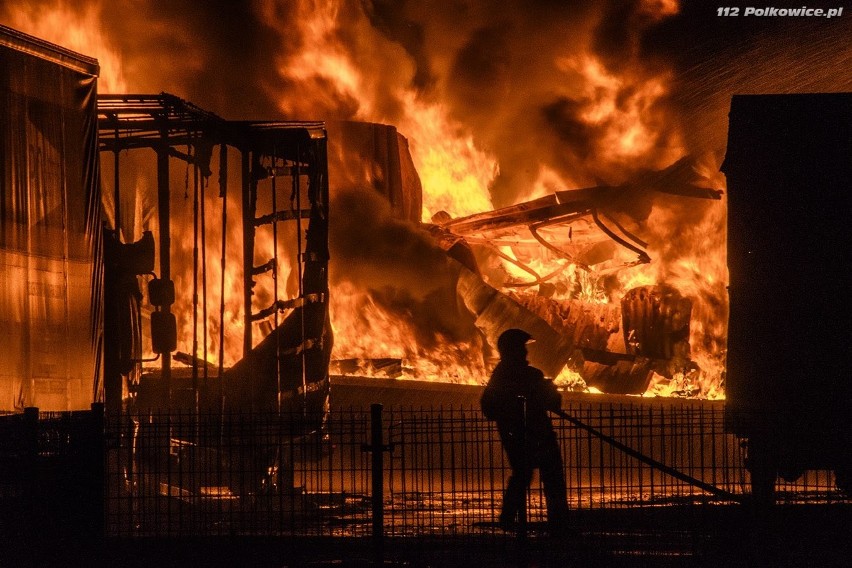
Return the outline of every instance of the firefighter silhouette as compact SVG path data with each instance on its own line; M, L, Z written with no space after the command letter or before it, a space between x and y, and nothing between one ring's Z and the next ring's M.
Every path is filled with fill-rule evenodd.
M486 418L495 421L504 451L511 467L511 473L504 493L499 521L502 528L510 529L516 526L534 470L538 467L545 494L548 524L551 529L564 529L568 511L566 486L561 453L548 411L561 411L561 397L552 381L545 379L542 371L528 364L526 346L532 339L531 335L521 329L510 329L501 333L497 343L500 358L481 397L481 407Z

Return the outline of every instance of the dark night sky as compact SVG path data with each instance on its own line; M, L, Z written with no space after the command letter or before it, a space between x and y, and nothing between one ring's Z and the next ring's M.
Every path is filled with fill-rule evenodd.
M679 15L663 22L648 34L643 45L646 52L652 55L661 54L675 69L674 100L694 139L715 147L724 146L724 133L718 126L720 121L725 122L731 94L760 93L852 92L852 5L845 7L843 15L835 19L810 18L752 17L725 18L716 16L717 5L705 2L686 2ZM842 3L822 2L814 3L775 2L775 6L841 7ZM725 6L755 6L754 2L724 2Z

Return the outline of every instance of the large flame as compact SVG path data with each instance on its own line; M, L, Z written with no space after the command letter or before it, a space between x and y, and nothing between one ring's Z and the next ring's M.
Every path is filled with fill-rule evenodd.
M423 221L429 221L438 211L444 211L455 217L463 216L490 209L492 205L488 189L499 169L496 160L477 147L471 135L464 133L460 126L453 123L439 105L425 103L418 99L415 93L406 90L401 98L405 111L398 128L410 138L412 157L417 168L423 187Z
M612 162L623 163L636 160L660 167L667 165L681 156L684 149L676 145L665 148L661 152L657 148L660 135L655 129L654 120L659 118L654 111L654 105L667 93L666 76L637 79L629 77L621 77L607 71L593 55L588 54L580 58L568 57L557 59L557 66L563 71L580 73L583 95L589 102L581 113L582 122L601 128L602 132L596 141L596 150Z
M386 48L386 39L375 34L363 20L349 11L344 22L345 3L303 3L298 12L302 44L298 53L280 65L281 72L307 89L319 92L320 101L312 101L299 97L281 97L280 107L288 113L332 106L332 113L349 108L355 118L371 121L392 120L410 140L412 155L423 185L423 220L428 221L440 210L458 217L492 208L489 190L499 172L498 160L478 147L472 134L452 119L440 102L429 101L410 84L401 83L399 76L411 72L410 67L401 68L395 77L380 65L355 59L362 52L350 50L340 39L343 26L355 26L358 46L378 52ZM573 82L564 90L581 103L575 119L595 134L593 150L597 161L622 172L634 163L646 167L664 167L684 154L677 134L659 130L666 113L658 106L667 93L667 73L651 76L625 71L620 74L610 70L590 51L553 57L554 68ZM405 318L389 314L364 287L352 286L345 274L339 274L333 304L338 358L396 357L416 369L437 368L437 377L482 381L481 353L469 358L470 345L464 342L466 357L457 357L447 345L432 345L428 351L414 341L416 335ZM678 255L662 254L654 265L620 274L623 291L640 284L668 282L697 300L697 320L691 329L691 339L712 379L694 391L703 396L720 396L721 371L717 368L724 356L724 240L710 252L701 234L679 238L683 247ZM540 275L560 271L562 280L572 280L573 297L590 302L610 302L613 296L588 274L540 249L504 247L503 254L522 263L504 262L501 270L518 281L530 276L519 264ZM565 189L570 177L544 164L532 164L538 176L532 187L516 188L516 196L533 198L554 189ZM657 206L645 226L661 234L661 247L666 237L663 227L679 227L667 208ZM658 19L678 12L674 2L646 2L641 11ZM690 229L717 235L725 220L717 216L700 221L701 228ZM331 85L332 101L322 98ZM471 373L467 371L471 360L478 362ZM713 256L708 267L702 256ZM659 383L653 384L654 392L662 392Z
M599 32L613 15L602 9L579 9L568 31L561 22L521 11L510 19L469 5L467 16L482 16L481 26L443 6L426 18L417 7L400 8L400 20L388 20L384 4L367 5L346 0L291 2L267 0L251 7L257 33L273 50L264 54L262 80L245 82L236 70L210 71L220 60L210 53L177 66L187 77L156 90L186 89L178 93L204 106L206 99L226 106L213 109L226 117L230 106L239 106L240 95L221 94L230 76L249 101L269 99L286 118L352 119L393 124L408 138L412 157L423 185L423 222L442 212L458 217L576 187L623 183L637 170L667 166L688 151L669 104L673 71L664 65L644 66L639 56L638 35L642 29L679 13L675 0L647 0L637 4L622 39L620 59L604 46ZM651 392L685 392L711 397L721 396L726 318L724 208L700 208L701 212L659 201L638 227L649 242L650 265L612 271L618 283L577 268L529 242L521 246L506 246L501 251L539 275L558 271L563 285L555 296L596 304L618 301L619 294L639 285L669 283L694 301L690 354L705 374L696 390L682 385L695 377L653 382ZM485 381L488 364L487 347L460 322L441 320L429 334L420 327L439 293L416 284L428 271L405 274L394 291L386 281L369 283L332 259L332 312L337 359L398 359L404 375L472 383ZM100 2L75 11L56 1L7 9L9 25L100 59L102 92L143 91L154 81L141 67L132 42L102 32L105 18ZM216 219L221 215L221 201L212 187L207 194L207 321L198 318L196 355L214 362L223 347L228 365L240 357L243 319L242 274L238 268L225 273L226 319L219 320L221 235L217 235ZM184 271L175 277L181 294L174 311L181 315L180 351L192 351L192 274L192 224L175 225L175 255ZM290 253L280 249L277 284L279 298L293 295ZM527 281L531 275L515 263L500 261L498 285ZM231 268L240 267L240 224L231 222L227 237ZM265 307L275 295L272 282L258 278L254 309ZM260 234L257 249L273 250L270 234ZM161 48L168 61L174 60L173 45ZM271 323L257 324L256 342ZM628 259L623 250L610 264L619 265ZM514 288L515 294L535 293L537 288ZM219 327L226 329L225 346L219 346ZM152 63L158 46L145 45ZM134 65L122 65L121 55L133 58ZM166 16L158 16L159 29L167 26ZM203 22L192 22L193 29L204 30ZM211 87L200 80L217 76ZM212 91L208 99L194 97ZM229 218L240 219L236 208Z

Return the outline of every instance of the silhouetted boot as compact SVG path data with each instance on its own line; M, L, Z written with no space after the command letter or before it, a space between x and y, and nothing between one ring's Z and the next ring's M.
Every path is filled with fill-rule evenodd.
M515 512L503 510L499 516L498 521L500 528L506 531L512 531L516 530L517 526L517 513Z

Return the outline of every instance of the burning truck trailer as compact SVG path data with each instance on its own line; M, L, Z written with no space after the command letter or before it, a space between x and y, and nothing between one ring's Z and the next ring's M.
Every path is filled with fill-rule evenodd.
M849 240L846 199L852 176L852 93L797 95L739 95L732 99L727 151L721 170L727 178L727 263L729 274L730 313L719 303L716 308L727 322L726 345L720 351L719 381L723 384L728 429L745 442L754 498L758 502L771 503L777 476L793 482L807 470L833 470L838 489L852 491L852 423L852 383L842 370L846 356L842 299L846 293ZM530 361L571 391L573 381L609 394L643 394L653 378L706 372L690 357L696 346L691 342L695 296L665 282L618 288L619 296L609 303L560 298L555 278L569 267L597 281L653 261L641 236L627 227L645 193L662 193L693 200L721 200L722 192L698 177L694 159L687 156L664 170L641 175L625 184L563 191L525 203L455 219L439 214L430 229L450 257L460 263L459 294L490 341L508 327L521 327L538 339L530 348ZM489 285L480 270L483 248L527 275L526 281ZM564 262L548 271L524 262L519 250L542 247ZM614 265L614 249L634 256Z
M836 486L848 493L852 490L852 385L846 363L849 357L846 307L850 243L848 194L852 183L852 94L848 93L778 95L735 95L731 101L727 153L722 169L727 178L729 194L728 237L730 316L728 340L726 408L730 430L746 440L754 497L764 503L772 502L777 475L793 481L810 469L834 470Z
M107 409L133 418L133 455L126 467L142 484L171 496L209 494L210 477L216 471L248 472L224 477L234 486L216 488L215 495L246 495L287 482L282 446L296 439L321 432L328 408L329 383L328 366L332 343L328 309L328 193L325 128L321 122L229 122L165 92L159 95L101 95L97 101L101 152L112 165L112 228L105 231L104 389ZM242 333L243 356L232 364L225 361L226 299L242 288L242 299ZM221 255L213 262L208 257L206 202L220 201L216 230ZM177 351L179 334L175 309L183 321L190 321L191 353ZM229 177L238 177L240 202L229 208ZM185 166L177 190L169 165L173 160ZM255 288L261 278L273 281L272 292L259 297ZM205 191L214 168L218 169L218 195ZM287 291L276 285L283 267L291 269ZM228 228L236 226L241 250L233 250ZM259 323L265 323L267 335L259 340L252 335ZM208 283L207 272L217 265L219 281ZM139 199L150 204L147 219L139 213ZM187 294L175 280L190 288L190 303L176 301ZM156 356L143 359L143 338ZM207 310L214 287L219 295L215 308ZM242 285L226 279L229 274L242 274ZM218 348L218 365L213 360L211 340ZM183 473L186 463L204 464ZM141 367L158 359L159 369ZM215 320L219 337L211 337Z

